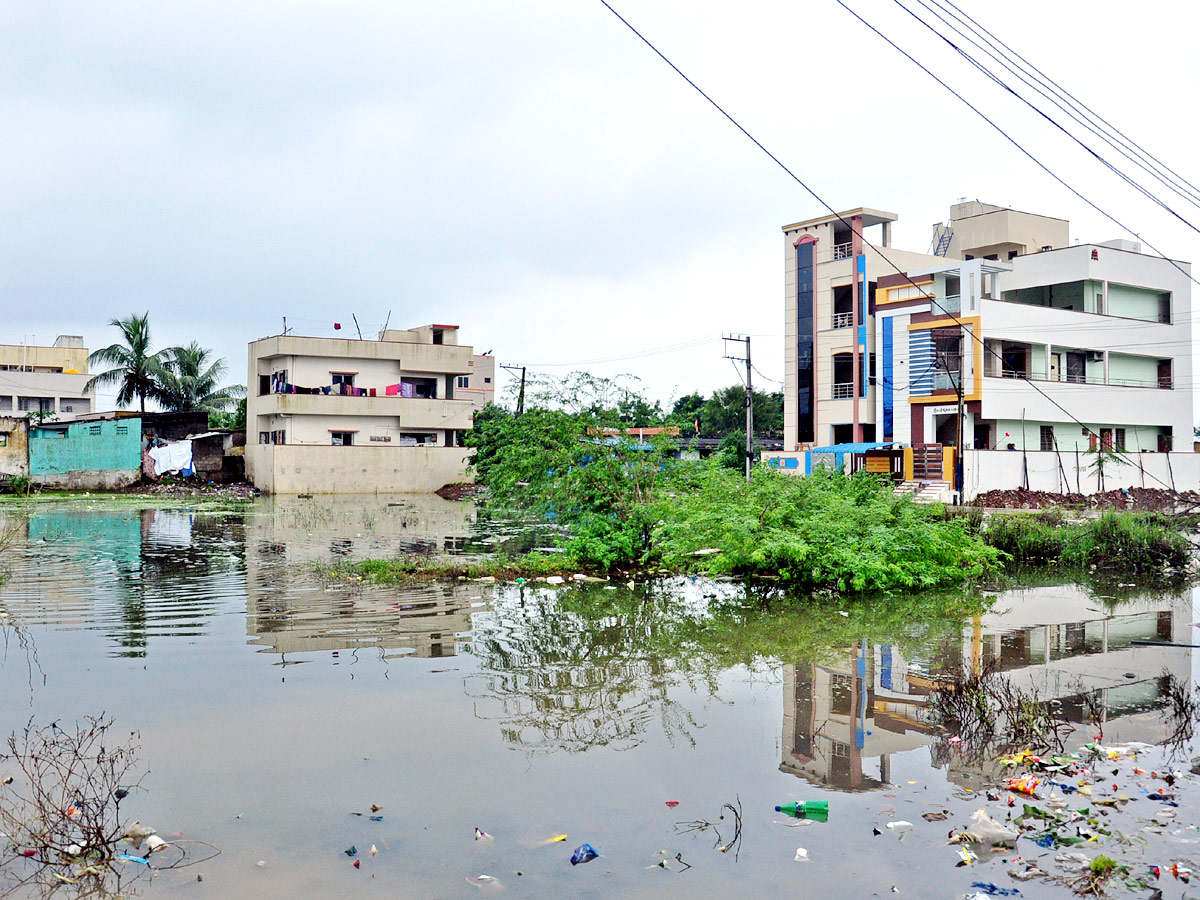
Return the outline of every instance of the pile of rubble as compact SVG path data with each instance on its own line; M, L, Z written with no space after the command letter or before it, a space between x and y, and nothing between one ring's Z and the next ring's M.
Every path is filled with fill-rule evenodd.
M1163 489L1136 487L1086 495L1075 493L1060 493L1021 489L988 491L980 494L972 501L972 505L990 508L1017 509L1067 508L1084 509L1121 509L1186 513L1200 512L1200 494L1195 491L1182 492Z

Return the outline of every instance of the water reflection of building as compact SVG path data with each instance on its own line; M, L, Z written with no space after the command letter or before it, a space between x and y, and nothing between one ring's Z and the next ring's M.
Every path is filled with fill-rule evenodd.
M333 564L348 559L440 554L454 550L469 539L474 509L468 504L450 502L433 495L297 498L273 497L248 522L246 561L247 630L251 643L280 654L369 648L429 657L454 656L456 634L471 629L470 610L485 601L487 586L473 583L397 586L373 585L333 574Z
M859 643L837 664L785 666L782 770L826 786L850 790L872 789L890 781L891 754L930 744L934 766L949 764L951 780L976 788L988 777L978 766L948 752L922 720L922 710L937 672L963 665L977 672L990 665L1024 691L1035 689L1043 700L1057 700L1067 721L1090 728L1093 715L1099 719L1106 741L1163 740L1167 728L1158 712L1165 704L1168 675L1190 686L1192 654L1186 647L1146 646L1134 641L1191 644L1191 597L1161 594L1107 607L1081 586L1023 588L1003 594L989 613L974 619L964 629L960 641L921 649L906 659L895 645Z

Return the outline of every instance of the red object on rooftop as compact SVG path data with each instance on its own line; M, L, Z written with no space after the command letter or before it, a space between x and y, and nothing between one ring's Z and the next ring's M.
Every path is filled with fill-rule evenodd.
M342 326L341 325L340 323L335 322L334 325L334 329L336 330L340 330Z

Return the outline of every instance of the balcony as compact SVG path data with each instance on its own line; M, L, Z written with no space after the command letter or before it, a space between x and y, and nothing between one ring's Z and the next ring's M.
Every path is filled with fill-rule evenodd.
M854 385L851 381L850 383L835 383L833 386L833 399L852 399L854 396Z
M933 300L932 311L936 313L949 314L957 316L961 313L961 296L956 294Z
M832 327L835 329L853 327L853 312L840 312L834 314Z
M468 400L405 398L394 396L361 397L315 394L270 394L251 398L254 415L309 415L333 418L348 417L386 417L394 419L398 428L461 429L471 428L473 404Z
M833 245L832 251L834 261L853 257L853 242L847 242Z
M934 375L933 382L933 389L935 392L946 391L953 391L957 393L961 374L957 371L948 372L940 371Z

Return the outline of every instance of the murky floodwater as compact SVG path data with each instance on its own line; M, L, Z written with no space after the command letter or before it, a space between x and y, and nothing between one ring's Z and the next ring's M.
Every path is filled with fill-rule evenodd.
M1088 693L1101 701L1106 742L1162 739L1165 673L1193 684L1192 651L1134 642L1194 642L1193 594L1149 593L1118 598L1085 586L1033 585L1005 592L983 615L962 615L948 597L899 598L865 607L825 605L790 614L733 584L675 581L659 585L501 588L475 583L395 589L329 579L328 564L350 557L486 549L495 535L475 525L470 506L406 497L263 502L245 511L39 504L2 560L0 729L107 712L121 733L137 732L147 775L125 809L162 833L209 841L224 851L214 860L137 883L147 897L466 897L501 888L511 897L771 897L960 896L978 879L1011 885L999 860L957 870L945 822L923 822L922 811L947 808L965 822L988 775L933 735L920 716L931 674L948 665L995 663L1017 682L1062 700L1069 718L1085 721ZM798 828L772 810L792 799L828 799L830 822ZM1200 835L1185 802L1173 833L1155 834L1189 857ZM714 849L734 837L724 803L741 804L745 821L737 854ZM898 817L917 823L902 841L872 829ZM572 868L570 850L586 840L603 856ZM1066 896L1061 886L1021 884L1024 897ZM696 820L717 826L697 833L677 824ZM1082 725L1073 744L1090 739L1093 729ZM357 870L343 850L361 850ZM801 845L812 862L793 861ZM474 841L477 826L495 839Z

